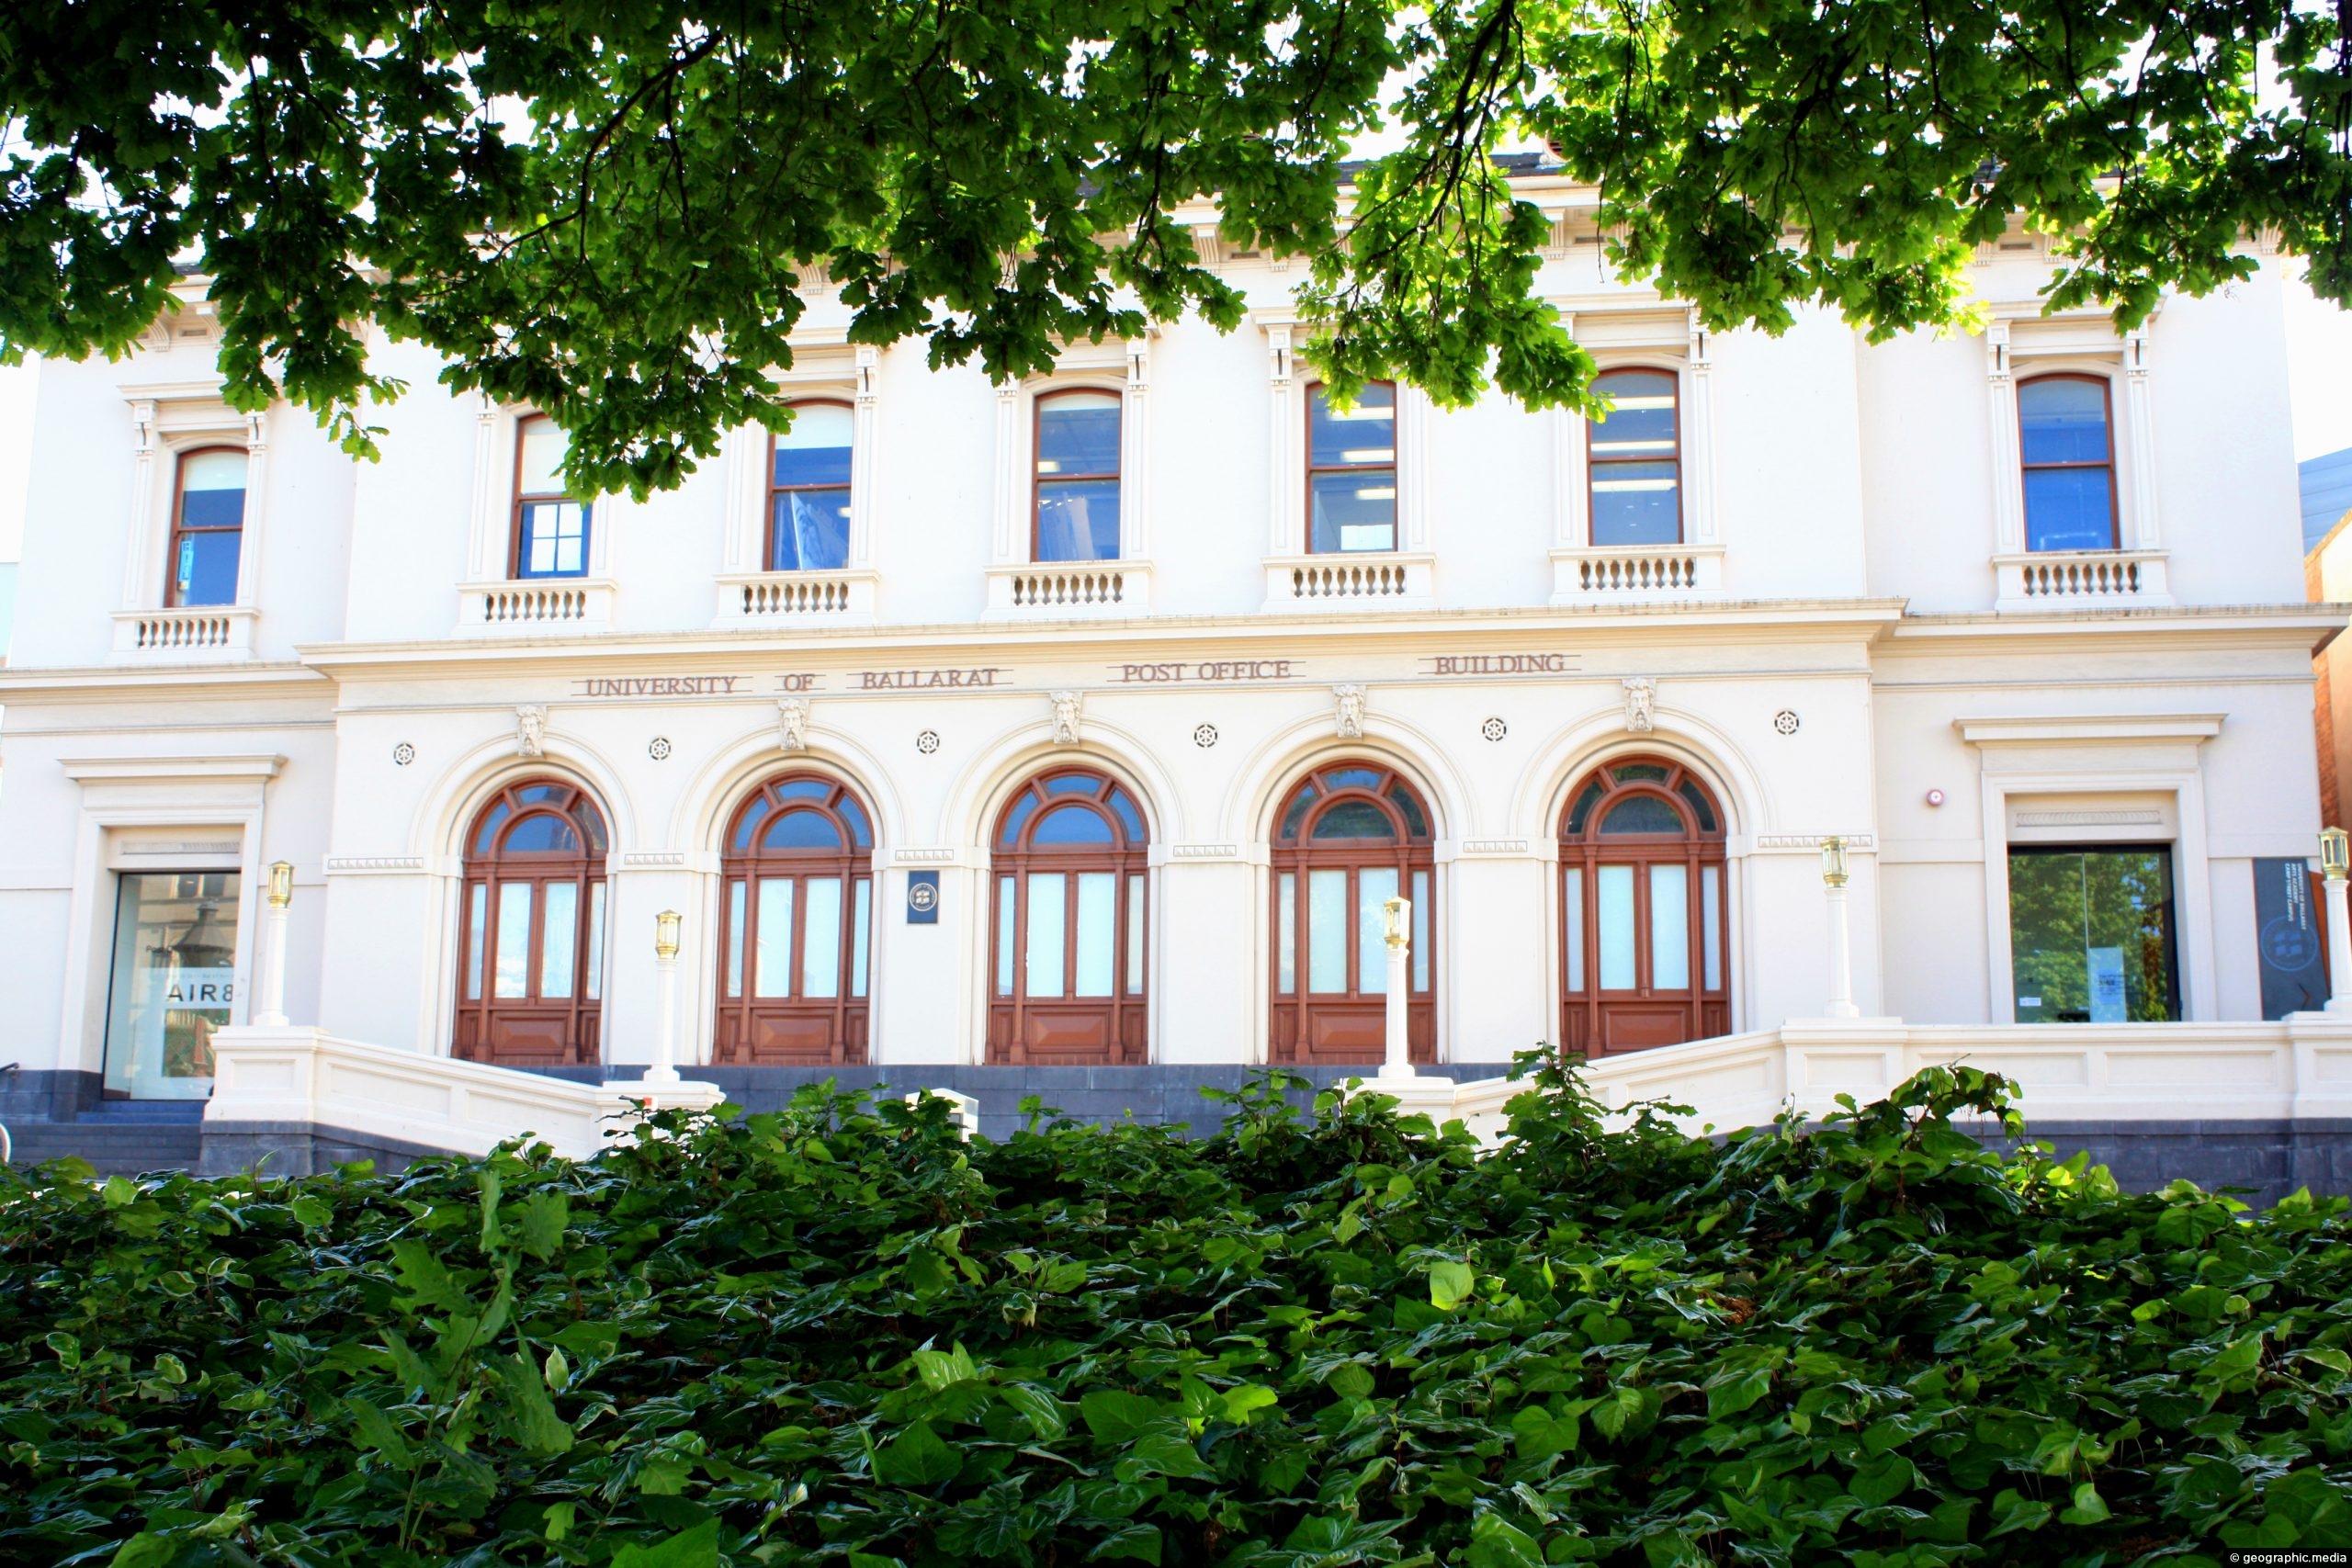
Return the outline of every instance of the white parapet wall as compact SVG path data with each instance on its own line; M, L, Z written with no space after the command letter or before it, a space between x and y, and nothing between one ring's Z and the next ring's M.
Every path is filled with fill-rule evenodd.
M313 1028L222 1029L214 1035L215 1085L204 1116L208 1130L270 1125L327 1128L400 1144L470 1155L485 1154L507 1139L527 1133L570 1158L588 1158L607 1145L608 1134L645 1110L714 1108L725 1100L717 1085L691 1080L663 1086L632 1081L586 1085L533 1073L337 1039Z

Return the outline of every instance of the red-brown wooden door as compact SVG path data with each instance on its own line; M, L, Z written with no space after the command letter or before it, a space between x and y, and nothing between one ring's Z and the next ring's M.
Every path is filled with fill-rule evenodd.
M522 1067L599 1061L607 834L601 810L584 790L563 780L532 779L503 788L478 814L467 840L461 900L458 994L451 1054L461 1058Z
M1562 1043L1566 1049L1590 1057L1714 1036L1728 1032L1729 934L1724 818L1711 792L1681 764L1657 757L1615 759L1587 776L1571 794L1561 823L1560 879L1563 943Z
M1320 767L1286 793L1272 846L1272 920L1270 1055L1275 1063L1311 1065L1378 1063L1385 1055L1386 989L1384 903L1392 896L1412 901L1408 1014L1408 1055L1416 1063L1434 1062L1435 878L1430 817L1417 791L1394 771L1375 762L1349 761Z
M750 794L730 823L723 855L714 1062L742 1065L855 1065L868 1061L869 976L873 877L871 818L849 786L821 775L796 773L771 779Z
M1125 787L1091 769L1063 769L1043 774L1024 784L1001 815L992 855L991 963L988 1060L1055 1066L1141 1064L1148 1060L1147 1011L1148 829L1134 798Z

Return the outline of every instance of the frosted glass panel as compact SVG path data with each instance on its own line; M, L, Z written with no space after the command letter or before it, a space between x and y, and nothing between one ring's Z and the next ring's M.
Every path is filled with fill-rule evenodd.
M1600 987L1605 990L1627 990L1635 987L1635 950L1634 867L1604 865L1597 869L1597 916Z
M1413 873L1411 902L1413 974L1412 987L1415 992L1428 992L1430 987L1430 955L1431 906L1430 895L1430 874L1423 870Z
M585 978L585 996L590 1000L599 1000L601 993L601 972L603 964L606 884L598 882L592 885L588 932L588 953Z
M1583 870L1577 867L1564 873L1563 921L1565 957L1565 989L1570 993L1582 993L1585 984L1585 930L1583 898Z
M478 883L471 886L469 931L466 993L469 1000L481 998L485 958L487 908L487 886Z
M1145 930L1146 878L1137 874L1128 878L1128 897L1126 952L1126 991L1132 995L1140 995L1144 988L1145 968L1144 933Z
M1013 994L1014 954L1016 943L1015 911L1015 878L1009 876L1000 878L998 907L997 993L1001 997L1010 997Z
M1722 972L1719 868L1708 866L1701 868L1703 982L1705 989L1711 992L1722 989Z
M753 995L762 998L779 998L790 995L794 885L789 878L763 879L758 883Z
M1296 993L1296 877L1295 873L1284 873L1279 877L1276 943L1278 972L1277 987L1280 993L1287 995Z
M1347 872L1336 869L1308 871L1308 972L1307 989L1313 993L1342 993L1347 990L1346 960L1348 911L1346 906Z
M870 929L871 923L871 879L860 879L855 884L853 916L851 994L854 998L867 996Z
M1077 931L1074 995L1084 997L1107 997L1114 991L1114 962L1116 949L1116 873L1079 873L1077 879Z
M523 998L528 996L528 948L534 886L527 883L509 883L499 887L494 987L494 996L503 998Z
M840 878L808 878L804 886L805 897L801 994L803 998L832 998L838 995L841 966L842 883Z
M1029 998L1058 998L1065 995L1066 874L1034 874L1028 878L1025 991Z
M541 954L540 998L548 999L568 998L572 996L577 957L579 886L570 883L552 883L546 886Z
M1359 872L1358 908L1359 991L1369 996L1386 994L1385 899L1397 896L1398 874L1394 868L1364 868Z
M726 996L734 998L741 996L747 893L747 885L740 879L729 883L729 931L725 987Z
M1679 865L1654 865L1650 868L1650 902L1653 988L1663 990L1684 989L1690 986L1689 889L1687 868Z

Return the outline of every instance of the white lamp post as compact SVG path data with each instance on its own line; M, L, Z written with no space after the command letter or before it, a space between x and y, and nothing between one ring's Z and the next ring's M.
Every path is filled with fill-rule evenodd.
M2337 1014L2352 1012L2352 927L2347 926L2347 874L2352 874L2352 836L2341 828L2324 828L2320 838L2330 984L2326 1012Z
M254 1024L263 1027L284 1027L288 1021L285 1011L286 951L294 869L290 863L280 861L269 865L268 874L261 1009L254 1015Z
M1378 1077L1384 1079L1412 1078L1416 1074L1409 1060L1408 966L1409 942L1410 901L1394 896L1384 902L1386 967L1385 1059Z
M668 1085L681 1082L675 1061L677 960L681 916L673 910L665 910L657 915L657 939L655 948L659 983L658 992L660 1013L655 1063L645 1075L645 1082Z
M1827 1017L1845 1019L1859 1017L1859 1010L1853 999L1847 886L1849 874L1847 840L1834 835L1821 841L1822 871L1828 920L1830 994L1826 1010Z

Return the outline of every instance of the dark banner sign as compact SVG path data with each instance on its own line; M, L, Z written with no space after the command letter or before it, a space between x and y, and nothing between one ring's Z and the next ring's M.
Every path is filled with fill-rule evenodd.
M2319 1010L2329 997L2324 958L2325 936L2308 863L2301 858L2257 858L2253 861L2262 1011L2264 1020L2276 1021L2294 1011Z

